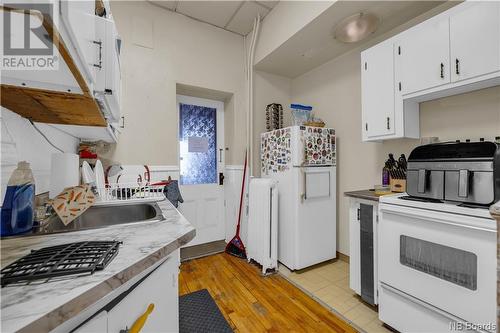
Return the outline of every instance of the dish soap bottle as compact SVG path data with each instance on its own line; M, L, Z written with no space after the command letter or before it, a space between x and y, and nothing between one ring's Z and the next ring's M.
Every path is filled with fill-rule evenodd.
M30 231L33 226L35 199L35 183L33 175L28 162L21 161L10 177L7 187L3 204L1 208L0 235L3 237L22 233Z

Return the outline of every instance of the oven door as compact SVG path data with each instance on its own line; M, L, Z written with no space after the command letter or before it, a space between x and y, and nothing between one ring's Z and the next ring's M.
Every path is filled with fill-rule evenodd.
M463 320L475 324L496 323L496 226L494 220L388 204L380 204L379 243L379 278L381 282Z

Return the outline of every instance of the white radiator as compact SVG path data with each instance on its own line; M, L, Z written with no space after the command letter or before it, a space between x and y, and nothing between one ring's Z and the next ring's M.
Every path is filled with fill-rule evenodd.
M251 178L249 188L249 213L248 222L247 257L249 261L252 259L262 265L262 273L265 274L269 270L277 270L278 266L277 258L278 240L278 181L267 178Z

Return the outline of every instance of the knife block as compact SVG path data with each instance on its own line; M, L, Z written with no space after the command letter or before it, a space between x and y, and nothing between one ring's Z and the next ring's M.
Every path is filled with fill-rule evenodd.
M390 182L389 184L392 192L400 193L405 192L406 192L406 179L402 179L390 178Z

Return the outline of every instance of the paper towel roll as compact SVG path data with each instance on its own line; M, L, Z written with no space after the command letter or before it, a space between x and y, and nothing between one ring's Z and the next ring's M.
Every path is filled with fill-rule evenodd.
M56 153L51 155L51 164L50 185L49 196L51 199L55 197L62 192L65 188L79 185L79 157L77 154L67 153Z

